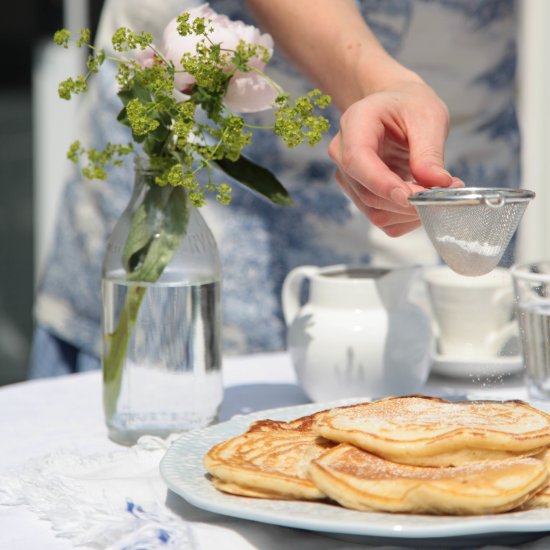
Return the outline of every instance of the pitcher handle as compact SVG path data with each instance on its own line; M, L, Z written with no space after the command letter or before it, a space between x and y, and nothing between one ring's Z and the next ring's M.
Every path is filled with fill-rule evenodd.
M315 266L306 265L297 267L290 271L287 275L283 283L282 290L282 306L283 314L286 325L288 325L293 321L301 306L300 299L300 293L303 281L307 278L310 278L319 272L319 267Z

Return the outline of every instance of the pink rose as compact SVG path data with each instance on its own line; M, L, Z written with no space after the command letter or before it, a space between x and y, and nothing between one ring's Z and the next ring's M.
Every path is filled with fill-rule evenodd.
M211 20L210 26L214 29L209 35L211 41L218 44L227 49L235 49L240 40L265 47L271 55L273 51L273 40L269 34L262 34L256 27L246 24L241 21L233 21L223 15L217 14L207 3L189 10L190 21L198 17L203 17L207 20ZM262 111L272 107L277 96L277 91L260 75L253 71L245 72L236 72L230 81L224 102L232 111L245 113ZM177 69L181 69L180 59L185 52L194 53L196 46L203 38L194 35L182 36L177 32L177 20L173 19L165 28L163 36L162 53L164 57L172 62ZM184 92L189 92L195 81L194 77L188 73L178 72L175 77L175 85L178 90ZM266 64L258 58L254 58L248 63L262 71Z
M136 58L138 62L142 67L149 68L153 67L156 56L155 52L150 48L146 48L143 50L139 50Z

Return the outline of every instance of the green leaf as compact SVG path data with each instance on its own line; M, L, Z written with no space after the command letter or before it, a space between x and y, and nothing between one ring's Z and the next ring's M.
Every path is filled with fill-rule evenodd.
M164 143L171 134L171 123L172 119L169 114L163 112L155 111L149 116L154 119L159 121L159 125L157 129L151 132L150 133L151 137L156 141Z
M133 80L131 88L125 88L121 90L117 94L125 107L129 101L135 98L139 99L144 103L150 102L152 98L151 93L148 88L147 88L135 80Z
M231 161L224 159L214 160L215 164L224 172L228 175L252 190L276 204L287 206L293 206L294 202L290 194L284 187L272 172L241 155L237 161Z
M191 93L191 101L197 105L200 105L207 115L212 121L216 121L218 118L220 113L223 109L223 99L226 93L229 84L230 76L226 75L225 79L217 88L213 89L198 85L195 85Z
M146 193L143 201L133 214L129 235L123 251L123 262L128 274L128 281L154 282L159 278L166 266L170 261L186 230L189 214L189 210L185 189L181 187L161 187L153 183Z
M167 140L170 139L171 133L171 118L169 114L157 111L155 111L151 114L151 118L159 121L159 125L156 130L151 131L145 136L146 138L144 146L144 151L150 156L162 156L162 152Z
M126 107L124 106L118 114L117 117L117 121L128 127L130 127L131 126L129 122L127 115Z

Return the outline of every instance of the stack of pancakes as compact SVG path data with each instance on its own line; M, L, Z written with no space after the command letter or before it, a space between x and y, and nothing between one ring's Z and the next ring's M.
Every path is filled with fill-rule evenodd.
M252 424L246 433L215 445L204 458L204 464L216 488L227 493L260 498L332 501L350 509L374 511L443 514L485 514L550 505L550 452L550 415L521 401L469 401L451 402L443 399L420 396L405 396L329 409L291 421L260 420Z

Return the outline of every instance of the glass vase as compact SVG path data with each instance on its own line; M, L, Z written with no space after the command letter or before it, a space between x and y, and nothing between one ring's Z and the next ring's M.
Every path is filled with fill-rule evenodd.
M223 396L221 365L221 264L215 240L199 211L190 204L185 188L169 186L161 187L155 183L156 172L136 163L134 189L130 202L118 221L107 244L102 273L102 333L103 405L110 438L124 444L133 444L143 434L165 437L169 434L206 426L216 421Z

